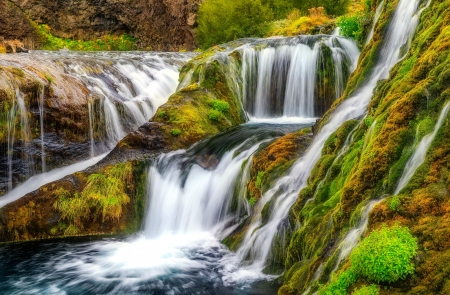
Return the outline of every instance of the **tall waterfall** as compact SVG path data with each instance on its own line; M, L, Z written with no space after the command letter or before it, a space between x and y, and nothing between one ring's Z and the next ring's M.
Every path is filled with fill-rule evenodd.
M325 142L333 132L337 130L344 122L363 115L371 98L377 82L388 77L390 69L401 59L400 50L404 45L408 44L417 26L420 14L416 14L420 1L400 0L388 29L385 39L382 46L377 64L371 73L367 82L350 97L340 104L332 114L329 120L315 137L314 141L305 155L296 162L288 175L279 179L275 185L263 195L259 208L263 208L265 203L276 197L274 209L267 223L263 224L260 211L255 221L248 230L238 254L241 260L245 260L250 257L251 264L243 268L244 273L251 271L262 272L271 249L273 240L277 233L279 225L286 219L290 208L294 204L300 190L304 188L314 166L319 159Z
M35 52L25 55L1 55L0 66L13 67L27 79L38 86L33 94L15 77L3 71L1 75L1 89L10 95L12 101L7 118L7 145L4 155L0 155L0 165L5 174L1 176L0 191L8 187L10 191L15 185L26 180L36 173L82 161L109 151L128 133L136 129L151 118L158 107L167 101L170 95L175 92L178 82L178 70L187 60L196 55L191 53L92 53L54 52ZM68 130L74 132L83 132L74 141L65 137L67 127L59 124L64 124L64 120L71 120L83 127L82 131ZM38 134L31 132L31 126ZM71 150L68 156L66 150ZM58 153L66 155L61 157Z

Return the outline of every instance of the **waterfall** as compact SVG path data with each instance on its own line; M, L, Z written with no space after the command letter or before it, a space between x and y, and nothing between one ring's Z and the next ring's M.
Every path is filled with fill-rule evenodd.
M158 107L164 103L175 92L178 82L178 70L195 53L79 53L67 52L42 52L38 51L27 55L1 55L0 65L17 68L24 73L24 77L37 85L37 93L27 93L13 75L2 73L2 77L5 81L2 86L4 91L15 93L14 100L8 115L8 154L3 156L7 157L8 181L4 181L10 191L19 183L25 181L36 173L34 159L40 153L42 172L63 166L108 152L128 133L135 130L150 119ZM80 142L69 142L64 136L67 127L52 123L59 115L62 123L66 120L73 120L74 124L84 125L78 117L86 118L86 133L80 135ZM61 140L65 144L78 144L76 160L59 161L51 160L61 145ZM40 148L38 142L32 139L38 136L31 132L30 123L39 122L40 138ZM20 119L20 127L16 122L16 114ZM18 156L20 151L21 161L14 161ZM72 117L75 112L77 117Z
M374 34L375 28L378 21L381 15L382 10L384 6L384 0L382 0L378 6L376 10L372 25L371 30L370 30L366 40L366 45L371 41Z
M395 195L399 194L401 190L405 187L414 174L418 167L422 165L425 159L427 152L435 137L437 133L442 126L449 112L450 108L450 102L448 102L443 108L440 115L438 120L432 132L422 138L415 151L406 164L405 167L394 194Z
M46 163L45 154L44 129L44 103L45 87L42 87L41 94L40 92L39 99L39 103L38 101L39 107L39 111L40 127L41 147L41 164L42 168L41 169L42 173L46 173Z
M384 40L376 66L372 71L367 82L336 108L329 120L318 133L306 154L294 164L288 175L279 179L271 189L264 193L258 208L262 209L266 203L276 197L275 208L266 224L262 224L261 211L257 212L256 220L250 227L238 252L239 258L244 261L250 256L251 263L242 268L242 276L247 273L262 272L271 249L272 242L278 231L278 228L282 221L286 219L290 208L296 201L299 191L306 186L306 182L314 166L320 158L322 149L326 140L346 121L363 115L379 80L388 78L390 69L401 59L400 50L405 44L409 44L409 41L416 29L420 15L416 14L420 1L400 0Z
M254 40L235 50L242 50L242 78L243 104L251 118L294 117L304 117L308 118L320 116L330 107L334 100L342 95L347 80L350 74L356 67L359 54L359 50L354 42L339 36L332 36L321 35L317 36L301 36L293 38L280 38L266 41L263 48L258 40ZM324 67L322 72L332 71L331 76L335 84L329 85L317 77L321 77L318 70L321 62L332 66L334 70ZM320 100L328 99L329 93L320 94L318 89L331 88L333 100L321 104ZM326 53L331 51L331 57Z

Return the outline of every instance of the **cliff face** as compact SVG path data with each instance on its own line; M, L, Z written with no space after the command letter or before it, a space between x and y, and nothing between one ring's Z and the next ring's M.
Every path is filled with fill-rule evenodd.
M195 39L193 33L196 15L200 0L152 0L148 1L140 0L60 0L56 1L40 0L15 0L7 1L1 0L3 6L12 8L6 10L2 8L0 24L0 34L8 38L16 38L21 39L30 35L37 41L36 33L28 33L33 28L23 28L15 25L28 22L27 17L36 22L49 25L52 34L59 37L88 40L100 37L108 34L117 35L128 33L137 39L137 49L142 49L166 51L177 51L181 49L189 50L195 48Z

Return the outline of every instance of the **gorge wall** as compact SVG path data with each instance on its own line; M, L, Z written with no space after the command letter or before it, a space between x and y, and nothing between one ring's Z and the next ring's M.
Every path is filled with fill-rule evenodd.
M149 1L131 0L84 0L80 1L14 0L10 1L2 0L0 4L0 35L8 39L17 39L24 40L27 46L39 48L41 41L35 23L48 25L51 29L51 33L56 36L78 40L90 40L107 35L116 35L129 34L137 39L136 49L142 49L164 51L177 51L183 49L191 50L196 47L193 32L196 19L196 13L201 0L156 0Z

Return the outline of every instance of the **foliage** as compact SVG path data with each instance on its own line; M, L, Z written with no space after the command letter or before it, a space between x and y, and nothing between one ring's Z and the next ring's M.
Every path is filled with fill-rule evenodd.
M346 37L355 39L356 41L360 40L362 36L363 28L361 20L362 20L362 15L360 14L354 14L356 15L343 16L338 19L337 24L340 30L340 34L341 34Z
M82 40L75 40L56 37L51 34L51 30L49 26L44 24L38 26L41 37L45 41L41 49L46 50L58 50L66 48L71 50L82 51L129 51L135 49L135 44L136 40L132 36L125 34L120 36L106 35L100 38L93 40L86 41Z
M401 204L401 202L398 196L395 196L391 199L390 204L390 209L394 211L398 211L399 207Z
M318 293L320 295L347 295L347 289L356 282L356 281L358 277L354 270L350 268L343 272L339 274L337 278L333 279L329 284L324 287L321 288Z
M61 212L61 218L73 223L77 226L82 227L82 218L87 218L90 212L90 208L88 200L84 199L77 193L72 197L70 192L62 188L59 188L54 192L58 199L53 205L53 207Z
M221 100L212 100L211 103L212 107L216 110L221 112L225 112L229 110L230 107L228 102Z
M322 26L326 24L333 22L324 12L323 6L316 8L312 8L308 10L308 16L302 16L299 9L295 9L288 15L288 19L283 21L275 22L272 25L271 31L267 34L270 36L284 35L285 36L294 36L300 34L304 34L309 32L318 26Z
M179 129L173 129L172 128L171 133L173 136L177 136L181 134L181 130Z
M259 0L243 0L239 1L217 0L207 0L201 4L198 13L198 23L197 34L200 45L204 48L208 48L215 44L219 44L228 42L238 38L249 37L262 37L268 32L268 22L273 20L274 16L272 9L267 4L265 5Z
M249 201L249 204L252 206L254 206L257 202L256 198L252 197L251 197Z
M211 109L213 110L209 110L208 115L208 117L210 120L217 121L222 117L222 112L218 111L219 110Z
M416 255L417 249L417 239L412 236L407 228L396 225L389 227L383 225L380 229L372 232L354 249L351 255L352 268L359 274L372 281L379 282L386 282L390 283L404 278L408 275L414 273L414 265L410 260Z
M294 0L294 7L299 8L304 14L311 8L316 7L324 7L327 14L337 16L341 15L347 12L347 8L350 3L350 0Z
M264 175L264 171L259 171L257 177L256 184L255 184L257 188L261 188L262 179Z
M363 286L360 288L356 290L351 294L353 295L379 295L380 291L378 286L374 285L369 285L371 286Z

